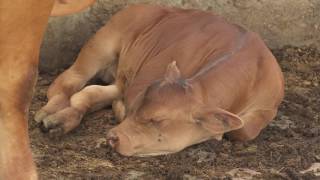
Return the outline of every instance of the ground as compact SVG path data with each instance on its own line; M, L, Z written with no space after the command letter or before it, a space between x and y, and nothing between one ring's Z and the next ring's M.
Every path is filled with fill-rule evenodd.
M289 47L273 51L279 62L285 75L286 89L286 95L275 121L266 128L262 132L255 140L248 142L234 142L224 139L220 141L210 141L190 147L176 154L156 157L140 158L121 156L105 145L105 137L107 130L117 124L109 107L100 111L86 115L80 127L60 139L52 140L42 133L33 120L34 113L46 102L46 91L49 85L56 76L56 73L40 75L31 108L30 119L30 133L33 152L41 179L176 179L231 179L242 174L256 174L253 179L304 179L308 180L320 178L310 173L301 174L301 171L309 168L313 163L320 162L320 84L320 52L312 47L295 48Z

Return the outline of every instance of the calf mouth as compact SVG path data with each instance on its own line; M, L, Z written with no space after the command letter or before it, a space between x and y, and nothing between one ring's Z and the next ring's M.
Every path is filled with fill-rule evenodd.
M176 152L170 151L161 151L159 152L154 152L142 153L138 153L131 155L134 156L139 157L143 157L158 156L171 154Z

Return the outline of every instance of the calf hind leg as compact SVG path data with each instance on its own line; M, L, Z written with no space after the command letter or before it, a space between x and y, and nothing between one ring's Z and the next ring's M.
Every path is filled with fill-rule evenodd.
M275 116L277 111L275 110L255 110L250 112L246 113L242 116L240 116L244 123L244 126L240 129L227 133L227 137L233 140L243 141L247 141L252 140L258 136L262 129L266 127L270 121L272 121Z
M96 85L92 85L86 87L82 90L71 97L70 102L70 106L59 111L49 116L43 120L42 124L42 128L45 132L49 132L52 136L59 136L70 131L79 125L84 114L90 109L98 110L103 107L111 104L113 100L119 97L120 93L116 85L101 86Z

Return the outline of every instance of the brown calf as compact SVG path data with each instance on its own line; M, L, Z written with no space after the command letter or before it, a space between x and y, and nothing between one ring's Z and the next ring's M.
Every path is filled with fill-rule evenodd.
M118 12L83 48L74 64L59 76L49 88L48 93L49 102L37 113L35 120L42 124L43 128L51 134L61 134L66 133L78 126L84 114L90 109L96 109L111 104L118 119L122 120L121 124L111 130L108 134L109 143L121 154L139 156L156 155L177 152L188 146L211 139L221 139L225 132L230 138L243 141L255 138L260 132L275 116L279 105L283 97L284 86L282 73L275 58L257 34L246 30L236 25L231 24L214 14L197 10L187 10L147 5L135 5ZM100 78L111 85L103 86L92 85L85 87L86 83L93 78Z

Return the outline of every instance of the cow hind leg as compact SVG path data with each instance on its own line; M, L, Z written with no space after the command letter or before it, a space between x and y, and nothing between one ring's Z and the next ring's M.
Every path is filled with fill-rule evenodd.
M244 122L244 126L240 129L227 133L227 137L233 140L243 141L247 141L252 140L258 136L262 129L266 127L273 119L276 115L277 111L275 110L255 110L246 113L240 117L243 121Z
M38 57L41 40L48 20L49 15L53 5L53 0L44 1L30 0L26 1L16 0L4 1L6 0L0 0L1 7L0 14L1 19L0 38L0 73L0 130L0 180L18 180L22 179L29 180L37 179L36 168L33 162L31 150L29 146L28 127L28 111L30 102L37 73Z
M72 130L79 125L84 114L90 110L97 110L101 108L111 104L113 100L119 97L120 93L116 85L100 86L96 85L92 85L86 87L79 92L74 94L70 99L70 106L67 107L55 113L50 115L45 119L43 121L41 126L44 131L49 133L52 136L59 136Z

